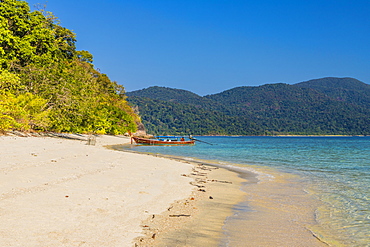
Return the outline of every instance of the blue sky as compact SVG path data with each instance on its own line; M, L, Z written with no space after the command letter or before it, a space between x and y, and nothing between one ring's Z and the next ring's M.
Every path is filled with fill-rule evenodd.
M103 1L89 0L28 0L31 7L38 3L47 4L46 10L50 11L61 20L61 25L77 33L77 46L79 50L86 50L93 54L95 67L126 88L127 92L156 85L189 90L200 95L217 93L238 86L255 86L264 84L281 82L290 84L329 76L338 77L353 77L370 85L370 0L364 0L294 0L267 1L231 0L109 0Z

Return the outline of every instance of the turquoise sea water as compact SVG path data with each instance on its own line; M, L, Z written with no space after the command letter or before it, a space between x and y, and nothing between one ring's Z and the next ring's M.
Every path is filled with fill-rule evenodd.
M348 246L370 246L370 137L198 137L196 138L217 145L209 145L200 142L192 146L132 146L133 151L156 153L179 156L190 157L207 160L213 160L221 164L238 164L242 166L254 166L275 169L282 172L298 175L301 181L309 190L314 192L315 197L325 205L325 209L315 216L318 223L324 225L335 233L334 239L339 243Z

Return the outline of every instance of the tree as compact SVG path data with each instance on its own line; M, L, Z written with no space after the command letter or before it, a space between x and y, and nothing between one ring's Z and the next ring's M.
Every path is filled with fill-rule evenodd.
M108 76L97 71L93 65L93 56L87 51L76 51L76 36L72 31L60 26L57 18L51 13L44 10L31 11L26 1L10 0L0 0L0 85L2 124L0 130L11 128L17 128L23 130L44 130L74 132L104 133L121 134L128 132L134 132L140 119L126 102L124 88L116 83L111 81Z

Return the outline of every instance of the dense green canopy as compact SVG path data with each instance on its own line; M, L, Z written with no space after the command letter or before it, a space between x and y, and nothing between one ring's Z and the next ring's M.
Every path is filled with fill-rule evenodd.
M160 87L152 87L127 93L129 101L137 106L148 132L161 135L166 134L225 135L370 135L370 85L351 78L324 78L291 85L281 83L264 85L256 87L238 87L216 94L201 97L189 91Z
M97 71L92 64L94 58L88 51L76 51L76 35L71 31L59 25L58 19L49 12L43 10L37 11L31 11L27 2L15 0L0 0L0 131L11 129L26 130L34 130L88 133L101 133L120 134L136 131L136 123L141 121L126 101L124 88L116 83L111 81L108 76Z

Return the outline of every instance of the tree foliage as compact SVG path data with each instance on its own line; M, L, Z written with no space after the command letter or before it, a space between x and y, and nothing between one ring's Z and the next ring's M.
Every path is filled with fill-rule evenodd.
M116 83L111 81L108 76L97 71L93 65L93 56L87 51L76 51L76 36L72 31L60 26L57 18L51 13L44 10L31 12L27 2L15 0L0 0L0 86L2 122L0 129L43 130L69 132L80 132L122 134L128 132L134 132L139 118L127 103L124 88Z
M147 98L148 97L129 96L128 100L133 104L138 106L142 120L149 133L161 135L187 135L191 134L196 135L228 135L232 134L237 135L260 135L264 133L261 128L247 118L243 118L227 115L218 111L205 110L196 106Z
M370 135L370 86L354 79L346 78L324 78L313 81L291 85L281 83L264 85L257 87L237 87L217 94L201 97L187 91L160 87L153 87L128 93L130 101L137 105L149 132L160 134L164 133L173 134L180 132L199 134L240 135L270 135L285 134L308 135ZM184 130L179 124L188 125L190 130ZM342 94L342 98L337 97Z

